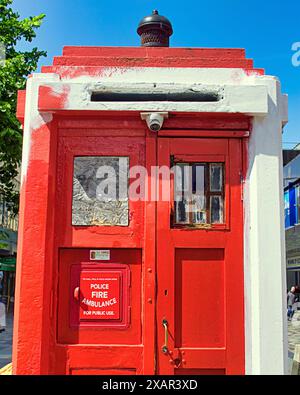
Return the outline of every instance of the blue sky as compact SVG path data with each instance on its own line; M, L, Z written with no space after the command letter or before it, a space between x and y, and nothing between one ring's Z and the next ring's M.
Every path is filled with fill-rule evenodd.
M46 18L32 45L48 51L48 57L40 62L45 65L51 64L53 56L60 55L64 45L135 46L139 46L139 38L135 31L139 20L154 9L158 9L160 14L167 16L172 22L174 33L171 39L171 47L231 47L246 48L247 57L254 59L256 67L265 69L267 74L278 76L282 83L283 91L289 94L290 121L283 135L285 146L291 148L294 142L300 141L300 68L292 65L292 44L300 41L299 17L300 13L300 0L253 0L248 2L240 0L213 0L209 1L193 0L182 1L174 0L110 0L13 0L14 7L22 17L46 13ZM26 47L21 43L21 48Z

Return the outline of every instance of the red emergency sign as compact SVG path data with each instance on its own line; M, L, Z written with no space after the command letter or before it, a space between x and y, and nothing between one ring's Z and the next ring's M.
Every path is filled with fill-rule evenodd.
M80 320L101 319L113 319L115 320L120 318L120 273L114 272L100 272L92 271L88 272L84 271L80 278L80 286L78 292L76 287L75 290L75 298L77 293L78 294L80 306Z
M70 296L70 327L77 327L92 326L99 327L126 327L128 323L129 305L129 297L130 275L128 266L119 264L99 264L84 263L80 264L75 264L71 266Z

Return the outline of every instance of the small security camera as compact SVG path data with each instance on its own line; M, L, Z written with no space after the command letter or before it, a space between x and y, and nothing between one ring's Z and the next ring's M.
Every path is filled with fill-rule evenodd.
M146 120L147 125L150 130L154 132L157 132L162 128L163 124L165 118L168 118L168 113L166 112L156 112L158 113L153 112L151 113L141 113L141 118L142 120Z
M155 132L158 132L162 127L164 120L164 116L159 113L151 113L146 119L147 124L149 129Z

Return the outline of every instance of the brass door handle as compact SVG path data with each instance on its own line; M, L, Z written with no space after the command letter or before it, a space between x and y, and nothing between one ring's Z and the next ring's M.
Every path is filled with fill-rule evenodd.
M168 344L168 321L165 319L163 319L162 324L164 328L164 332L165 336L164 345L162 347L162 351L164 354L168 354L169 353Z

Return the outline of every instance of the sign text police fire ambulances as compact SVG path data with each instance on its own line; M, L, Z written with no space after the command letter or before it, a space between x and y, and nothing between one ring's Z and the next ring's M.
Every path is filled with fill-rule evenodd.
M99 319L120 319L120 274L115 272L83 272L80 281L81 300L80 303L80 320Z

